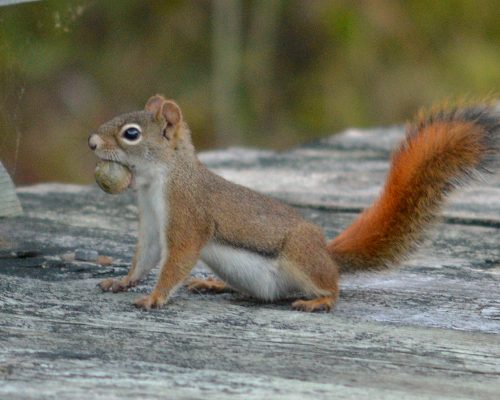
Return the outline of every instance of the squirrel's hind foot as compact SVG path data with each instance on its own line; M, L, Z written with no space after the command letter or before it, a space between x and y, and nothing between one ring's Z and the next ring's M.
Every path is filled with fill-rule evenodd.
M334 296L324 296L320 297L310 300L297 300L291 304L294 310L306 312L330 312L335 300Z

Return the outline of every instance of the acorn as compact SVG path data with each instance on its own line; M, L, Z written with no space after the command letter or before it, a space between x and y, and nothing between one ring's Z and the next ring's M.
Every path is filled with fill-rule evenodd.
M107 161L101 161L96 165L95 172L95 179L101 189L110 194L117 194L122 192L129 187L131 183L132 175L129 169L123 165L115 162Z

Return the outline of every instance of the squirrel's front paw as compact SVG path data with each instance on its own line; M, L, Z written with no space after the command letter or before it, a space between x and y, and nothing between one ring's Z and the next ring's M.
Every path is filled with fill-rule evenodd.
M109 278L100 282L98 285L103 291L111 291L114 293L125 291L127 291L130 287L134 286L134 284L124 278L118 280L110 278Z
M151 294L143 297L139 299L134 302L134 305L138 308L146 310L149 310L153 308L159 308L165 304L166 302L166 297L159 294L155 292L152 292Z

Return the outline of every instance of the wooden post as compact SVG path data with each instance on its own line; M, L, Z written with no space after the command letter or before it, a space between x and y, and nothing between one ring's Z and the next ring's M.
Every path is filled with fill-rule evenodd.
M17 216L22 214L22 208L16 194L14 185L7 172L0 161L0 217L9 217Z

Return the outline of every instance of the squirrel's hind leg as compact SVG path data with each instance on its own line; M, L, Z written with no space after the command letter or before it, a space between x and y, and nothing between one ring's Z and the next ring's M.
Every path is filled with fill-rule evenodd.
M338 297L339 268L329 255L326 249L326 241L320 228L310 224L302 224L289 232L284 245L283 252L285 263L297 282L300 282L301 290L304 294L306 298L297 300L292 303L292 308L300 311L313 312L324 311L329 312L334 305Z

